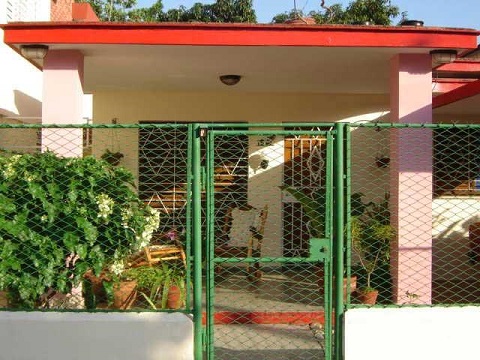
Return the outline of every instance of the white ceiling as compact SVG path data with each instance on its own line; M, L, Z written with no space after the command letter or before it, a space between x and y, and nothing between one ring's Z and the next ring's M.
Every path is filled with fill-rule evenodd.
M88 93L103 89L153 89L165 91L223 91L227 87L219 82L218 77L223 74L237 74L243 77L240 83L227 91L258 92L380 93L388 93L389 61L399 50L392 48L353 48L305 47L193 46L90 45L78 45L74 47L85 54L85 89ZM411 53L428 53L429 49L409 49ZM53 45L51 49L68 48L63 45Z
M136 45L94 45L72 44L68 45L54 44L49 49L74 49L82 51L85 56L85 65L84 88L87 93L108 89L125 90L192 91L265 92L294 92L360 94L387 94L389 90L390 60L398 51L413 53L428 53L431 49L362 48L265 46L198 46ZM480 114L480 95L436 109L435 114L462 114L471 115ZM242 76L240 83L232 87L224 86L217 78L223 74L237 74Z

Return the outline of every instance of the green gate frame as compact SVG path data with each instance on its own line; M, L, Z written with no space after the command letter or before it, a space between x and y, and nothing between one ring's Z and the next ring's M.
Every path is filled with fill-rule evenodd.
M342 324L344 308L343 290L344 254L344 207L345 191L344 138L345 124L302 123L286 124L230 124L191 124L189 128L192 144L192 195L193 203L192 224L194 264L193 274L194 290L194 349L195 359L214 359L214 309L213 305L215 293L214 266L220 262L271 262L283 263L290 262L302 263L323 262L325 280L325 360L341 359L343 344ZM302 258L215 258L213 242L214 210L213 164L214 156L214 140L216 135L307 135L324 135L327 139L327 165L325 238L321 239L314 238L310 239L310 256ZM202 256L201 212L200 193L202 188L206 189L207 200L206 257L206 328L202 323ZM202 175L200 147L202 137L207 137L206 180ZM292 130L267 130L266 128L290 128L299 126L312 127L323 127L330 126L330 130L312 130L308 131ZM335 327L335 349L332 353L332 331ZM233 125L241 130L227 130ZM331 279L336 279L334 285ZM337 289L334 295L332 289Z

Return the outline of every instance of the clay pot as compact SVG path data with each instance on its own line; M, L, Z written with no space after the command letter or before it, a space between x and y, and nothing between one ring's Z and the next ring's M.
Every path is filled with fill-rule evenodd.
M323 269L317 271L318 278L317 282L319 289L321 293L324 293L324 276ZM350 293L352 293L356 290L357 286L357 276L353 275L350 278ZM347 297L347 291L348 283L347 278L343 278L343 298L346 299ZM333 277L332 280L332 285L333 293L335 293L335 277Z
M178 309L182 306L181 293L181 288L175 285L171 285L168 291L167 304L167 308L172 309Z
M129 309L135 300L137 293L136 289L137 285L136 279L131 281L123 281L118 283L114 285L114 296L113 307L117 309Z
M378 295L379 292L376 290L371 290L363 291L359 289L360 290L356 290L356 297L359 302L359 303L367 305L375 305Z

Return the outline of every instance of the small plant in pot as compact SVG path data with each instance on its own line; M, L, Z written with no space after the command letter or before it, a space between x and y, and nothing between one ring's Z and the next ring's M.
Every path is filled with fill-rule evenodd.
M162 262L161 266L144 266L127 270L125 276L136 281L138 290L143 300L139 306L147 304L149 308L156 309L180 309L185 303L185 297L186 293L185 280L186 275L185 270L176 264L170 265Z
M389 264L390 244L395 235L395 231L389 222L390 215L388 207L388 201L389 197L386 193L383 202L377 204L373 203L364 204L363 212L353 215L351 221L351 227L352 249L360 266L366 274L366 286L356 289L357 299L362 303L371 305L375 304L379 291L372 286L372 274L382 265Z

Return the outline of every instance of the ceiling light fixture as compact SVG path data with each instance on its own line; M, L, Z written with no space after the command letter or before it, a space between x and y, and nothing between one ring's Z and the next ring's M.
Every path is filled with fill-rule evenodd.
M35 45L21 45L20 47L20 51L21 55L28 59L32 60L35 59L43 59L46 55L49 49L47 45L33 44Z
M235 75L231 74L229 75L221 75L219 78L222 83L228 86L232 86L237 84L241 79L241 76L239 75Z
M435 67L436 66L443 64L451 63L455 61L457 57L457 52L456 50L448 49L441 49L439 50L434 50L430 51L430 53L432 57L432 63Z

